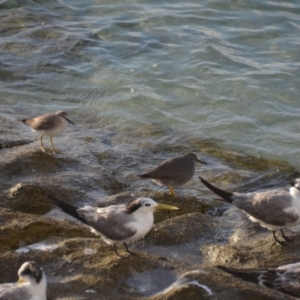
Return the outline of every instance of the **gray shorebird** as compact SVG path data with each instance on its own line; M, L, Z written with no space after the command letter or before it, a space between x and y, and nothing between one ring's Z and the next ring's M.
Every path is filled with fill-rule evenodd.
M42 270L36 263L32 262L25 262L20 268L18 272L19 279L17 283L8 283L0 284L0 299L13 300L46 300L46 288L47 290L46 276Z
M300 178L293 180L289 191L279 190L272 190L260 192L242 193L233 192L233 193L222 190L216 187L200 177L199 178L202 183L209 189L216 194L221 197L220 201L230 204L244 211L253 222L258 222L263 227L272 230L273 236L276 242L282 246L286 242L278 240L275 234L276 230L280 230L282 236L285 241L293 241L284 235L283 228L287 228L296 226L300 224Z
M203 164L207 164L207 163L198 159L194 153L188 153L181 156L175 157L164 161L154 169L142 175L137 175L143 178L149 178L158 184L161 185L167 186L172 196L175 196L176 194L174 191L173 186L177 186L182 185L186 183L191 180L194 174L195 170L195 162L199 162Z
M31 127L32 131L37 132L40 136L40 147L43 152L49 151L44 148L43 141L43 136L49 136L52 148L52 153L59 153L59 150L55 149L52 139L53 137L58 135L64 131L67 127L68 122L74 125L74 124L71 120L67 118L67 113L63 111L57 111L57 113L47 114L30 119L25 119L19 120L23 123Z
M138 198L127 205L113 205L101 208L97 207L86 206L79 208L51 196L49 196L52 202L66 213L79 220L90 227L94 233L100 235L106 243L112 245L117 256L122 257L117 251L116 244L123 244L127 253L135 254L129 250L126 243L136 241L144 237L149 232L153 225L154 221L153 211L158 210L178 210L178 207L163 204L159 204L150 198Z
M281 266L277 268L248 269L242 269L228 268L221 266L216 266L221 270L243 280L254 283L267 288L273 289L280 292L300 299L300 284L299 286L300 278L300 263L290 264Z

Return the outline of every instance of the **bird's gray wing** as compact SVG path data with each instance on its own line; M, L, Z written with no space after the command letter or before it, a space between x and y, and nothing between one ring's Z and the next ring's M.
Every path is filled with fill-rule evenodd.
M260 279L260 285L267 287L272 288L286 294L296 297L300 297L300 268L298 263L298 267L293 267L285 269L283 268L274 269L270 269L262 274L259 279Z
M38 130L46 130L52 128L55 124L55 118L50 115L48 116L43 116L32 119L30 123L28 124L33 128L31 129Z
M106 208L97 208L88 206L81 208L77 210L78 214L86 220L87 224L102 234L109 239L117 241L126 239L132 236L136 233L136 230L130 227L129 224L133 219L132 215L126 213L126 206L114 205Z
M244 194L234 193L233 198L232 204L241 209L251 216L268 224L276 226L283 226L289 223L295 222L299 219L299 215L296 209L292 207L293 200L292 196L288 192L280 190L274 190L258 193L252 193Z
M188 160L188 162L182 158L178 158L174 159L171 159L164 162L152 170L147 173L145 173L153 178L158 178L163 179L163 178L167 179L176 177L182 174L184 168L189 162Z
M31 298L31 296L28 291L24 286L19 286L16 284L2 284L4 285L0 285L0 300L30 300Z

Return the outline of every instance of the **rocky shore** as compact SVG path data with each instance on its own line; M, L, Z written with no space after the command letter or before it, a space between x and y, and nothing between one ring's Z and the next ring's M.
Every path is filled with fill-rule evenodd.
M43 267L48 279L48 300L87 299L166 299L170 300L189 299L211 299L276 300L290 298L275 291L259 287L253 284L243 282L217 269L217 265L241 268L274 267L287 263L298 262L300 255L300 234L296 228L288 233L295 241L284 247L275 244L271 233L248 220L244 214L236 209L223 210L214 210L217 202L215 197L199 183L197 196L191 195L183 188L179 190L179 196L172 197L159 189L150 191L147 187L137 190L131 183L137 180L134 170L123 177L128 180L121 180L114 172L115 165L110 170L104 162L111 153L97 147L96 142L79 139L71 146L66 137L59 137L58 148L62 149L62 154L42 153L38 147L38 142L2 142L0 162L1 177L0 188L0 261L1 268L0 283L17 281L17 270L24 261L33 260ZM155 215L155 225L145 238L128 246L138 255L131 255L124 259L119 259L110 247L91 232L88 227L68 218L62 213L51 205L47 198L49 194L78 206L88 204L100 207L118 203L124 203L141 196L151 197L158 202L179 206L179 211L162 212ZM279 178L269 173L269 179L275 180ZM212 176L212 172L208 171L206 176ZM264 177L268 175L264 168Z

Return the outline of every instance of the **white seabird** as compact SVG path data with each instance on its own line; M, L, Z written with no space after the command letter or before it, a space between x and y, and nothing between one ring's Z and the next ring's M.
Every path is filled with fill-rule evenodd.
M223 202L228 203L244 211L253 222L258 222L263 227L272 230L274 239L278 244L282 245L286 244L282 241L278 240L275 234L275 230L280 230L281 234L285 241L291 241L291 239L285 236L282 229L296 226L300 224L300 178L293 180L289 191L279 190L272 190L260 192L244 193L228 192L216 187L200 177L199 178L202 183L209 189L221 197Z
M48 196L52 201L66 213L76 218L90 227L94 233L100 235L105 242L112 245L117 256L122 257L117 253L116 244L123 243L127 253L134 254L128 248L126 243L135 241L141 239L149 232L153 225L154 221L153 211L162 209L171 210L178 210L178 207L163 204L159 204L150 198L140 198L133 201L128 205L113 205L101 208L97 207L85 206L81 208L78 208L65 202L55 198L52 196Z
M222 266L218 266L218 268L234 276L250 282L255 283L267 288L273 289L280 292L300 299L300 263L290 264L281 266L277 268L248 269L241 269L227 268Z
M44 148L43 141L43 136L49 136L52 148L52 153L59 153L60 151L56 149L53 144L52 137L56 136L63 132L67 127L68 122L74 125L74 124L71 120L67 118L67 113L63 111L57 111L56 113L52 113L43 115L30 119L25 119L19 120L23 123L31 127L32 131L37 132L40 136L40 147L43 152L49 151Z
M20 268L18 272L19 279L17 283L8 283L0 284L0 300L46 300L46 287L47 289L46 277L42 269L33 262L25 262Z

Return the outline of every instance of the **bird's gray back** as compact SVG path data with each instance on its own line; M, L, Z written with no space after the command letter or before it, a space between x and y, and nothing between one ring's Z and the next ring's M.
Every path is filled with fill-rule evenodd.
M109 239L118 241L118 240L122 241L132 236L136 233L135 229L130 228L129 223L134 220L132 214L127 214L125 205L115 205L105 208L85 207L77 210L80 216L86 219L88 225L92 227L97 231L102 234Z
M191 179L194 174L195 169L194 166L194 162L192 159L188 159L183 157L178 157L166 161L161 164L155 168L151 171L146 174L150 175L152 178L165 179L172 179L177 178L175 179L181 182L183 181L186 182Z
M16 284L2 284L4 285L0 285L0 300L27 300L31 298L31 296L28 291L25 287L21 287Z
M283 226L289 223L293 223L300 217L292 208L293 199L289 192L284 191L280 190L273 190L259 193L250 193L246 194L234 193L233 200L232 204L237 207L244 211L255 218L261 220L265 223L276 226ZM289 208L290 206L291 210L285 210Z
M40 116L33 119L27 120L27 124L33 128L31 129L38 130L47 130L53 128L58 121L59 121L59 117L54 115L55 114L45 114L47 115Z

